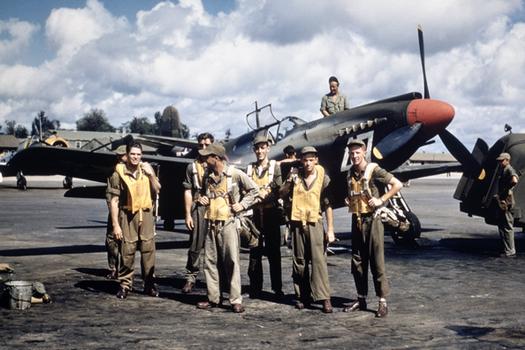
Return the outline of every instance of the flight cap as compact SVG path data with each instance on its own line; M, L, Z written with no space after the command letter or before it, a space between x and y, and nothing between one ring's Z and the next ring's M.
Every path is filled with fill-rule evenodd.
M358 139L353 139L348 142L347 147L349 148L353 146L365 147L366 149L366 145L362 140Z
M126 150L126 145L121 145L117 147L114 151L115 154L119 156L121 156L127 153Z
M201 149L197 152L202 156L215 155L221 157L221 158L225 157L225 148L221 145L217 143L213 143L209 145L204 149Z
M254 146L260 143L264 143L269 144L269 141L267 136L265 135L259 135L255 137L252 144Z
M315 147L311 146L304 146L301 151L301 155L304 156L307 154L313 153L316 157L318 153Z
M502 160L509 160L510 162L511 157L509 153L503 152L505 153L502 153L495 159L499 161Z

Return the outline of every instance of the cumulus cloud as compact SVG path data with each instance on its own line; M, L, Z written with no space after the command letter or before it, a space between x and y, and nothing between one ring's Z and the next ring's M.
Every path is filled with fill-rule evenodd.
M334 0L326 3L312 0L258 1L239 0L232 13L208 14L200 0L165 1L137 12L133 18L117 17L96 0L88 0L82 8L59 8L51 11L44 26L46 38L54 49L54 57L33 67L2 60L0 66L0 122L13 118L28 125L38 110L44 110L63 125L74 127L75 120L91 108L102 108L116 127L136 116L151 116L171 104L175 105L193 133L212 129L220 138L229 127L235 135L246 130L244 119L257 99L260 105L271 103L276 116L295 115L307 120L319 117L320 96L328 91L327 77L335 74L341 82L341 89L353 106L411 91L421 91L423 86L415 25L422 24L425 30L426 62L431 96L452 103L456 109L456 117L450 128L471 145L479 135L490 140L502 133L499 127L489 127L505 117L517 130L525 131L525 103L521 99L525 91L525 25L521 15L523 2L518 0L486 0L481 7L476 0L428 2L410 1L354 1ZM6 44L24 47L40 25L13 19L0 22L0 30L14 33L10 42L0 42L0 60ZM15 28L24 22L26 30Z
M5 37L5 39L0 40L0 61L5 63L9 62L20 54L22 50L26 49L29 45L30 41L33 36L39 29L39 25L34 24L16 19L10 19L8 20L0 20L0 38Z

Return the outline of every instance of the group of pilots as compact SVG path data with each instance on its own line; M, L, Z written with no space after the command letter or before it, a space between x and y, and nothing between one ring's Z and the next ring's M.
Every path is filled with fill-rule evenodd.
M185 223L191 234L186 266L186 281L182 289L182 293L191 293L202 265L207 288L207 300L197 303L197 308L205 310L222 306L223 294L227 294L232 312L244 313L241 285L240 246L249 247L249 298L259 298L263 290L263 256L268 257L271 288L277 300L284 298L281 270L281 226L285 221L290 237L293 263L292 274L296 308L300 310L310 306L311 302L320 302L324 313L332 312L326 253L328 244L335 240L331 196L330 178L319 162L317 150L312 146L303 147L297 159L292 145L284 149L286 157L279 162L268 158L271 143L265 135L258 135L253 141L254 162L247 167L246 172L228 164L225 149L209 132L198 135L198 158L187 166L184 187ZM119 161L107 184L107 199L110 216L106 241L111 272L109 277L117 279L120 285L117 298L125 299L133 287L134 259L137 250L141 251L141 267L145 294L155 297L160 294L155 283L155 245L153 203L152 199L161 187L152 165L141 161L142 147L138 142L117 150ZM351 269L357 289L357 299L342 311L349 312L367 309L368 270L370 266L376 294L379 299L376 317L385 317L388 313L386 298L389 292L384 261L383 224L375 212L403 187L397 179L374 163L369 163L365 160L366 146L360 139L350 139L347 145L352 164L347 177L347 204L352 215L352 250ZM281 168L288 172L284 177Z

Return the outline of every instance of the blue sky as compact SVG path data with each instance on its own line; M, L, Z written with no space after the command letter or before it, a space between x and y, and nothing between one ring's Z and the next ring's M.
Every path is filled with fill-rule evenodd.
M421 23L425 31L426 64L431 97L449 102L456 109L456 116L449 129L471 147L479 136L490 144L503 134L503 124L510 123L516 131L525 132L525 35L524 2L520 0L485 0L482 7L478 0L400 1L361 0L217 1L184 0L174 1L74 0L70 1L2 0L0 4L0 124L13 119L27 127L40 109L69 128L74 128L76 120L92 108L103 109L114 126L118 126L136 116L153 118L154 113L174 104L193 133L211 130L220 137L230 127L235 135L246 130L243 117L252 109L255 99L261 104L271 103L276 116L295 115L307 120L319 118L320 97L328 91L327 78L335 74L341 82L341 89L353 106L411 91L422 91L422 81L417 42L416 26ZM439 142L431 148L440 148Z

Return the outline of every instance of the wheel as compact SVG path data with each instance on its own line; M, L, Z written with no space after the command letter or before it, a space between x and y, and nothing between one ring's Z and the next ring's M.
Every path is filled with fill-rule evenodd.
M163 227L165 231L166 230L170 231L174 230L175 226L174 220L172 219L165 219L163 223Z
M405 212L405 215L410 224L409 230L403 232L398 229L394 229L391 235L393 239L396 244L402 244L406 245L413 244L416 238L419 238L421 234L421 227L420 222L418 218L414 213L410 212Z
M27 181L25 177L26 176L19 176L17 180L17 188L20 190L27 190Z
M73 185L73 181L72 177L68 176L66 176L63 181L63 188L66 189L71 189Z

